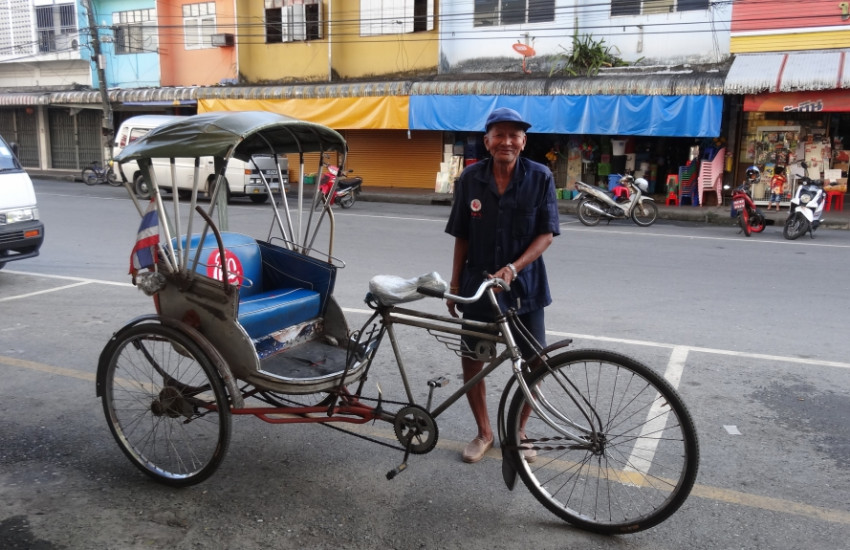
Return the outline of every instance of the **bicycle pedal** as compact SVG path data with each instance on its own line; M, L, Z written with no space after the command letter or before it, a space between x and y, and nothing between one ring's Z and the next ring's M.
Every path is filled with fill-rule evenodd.
M448 379L443 376L438 377L427 381L427 385L432 388L441 387L447 386L449 382Z

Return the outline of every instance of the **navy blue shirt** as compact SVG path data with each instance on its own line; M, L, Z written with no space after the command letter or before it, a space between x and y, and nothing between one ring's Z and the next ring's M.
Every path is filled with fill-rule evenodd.
M462 272L459 295L472 295L484 278L483 272L492 273L519 258L538 235L549 233L560 235L558 212L553 175L546 166L519 156L512 178L503 195L499 196L490 159L483 160L464 169L456 184L452 209L445 231L455 237L467 240L469 244L467 260ZM520 271L517 280L511 283L512 301L503 292L499 294L501 308L516 306L515 299L519 299L518 313L525 313L545 307L552 302L545 267L542 256ZM486 315L489 311L489 304L483 304L481 302L467 306L462 310L468 315L474 310Z

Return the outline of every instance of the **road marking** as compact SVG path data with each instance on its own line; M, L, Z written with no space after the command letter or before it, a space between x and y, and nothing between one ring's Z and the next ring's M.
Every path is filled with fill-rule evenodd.
M45 294L91 284L91 281L82 281L39 291L0 298L0 302L2 302L19 299Z
M101 284L117 286L133 287L131 283L79 277L40 273L16 271L14 270L4 270L3 273L10 274L48 278L81 282Z
M591 228L578 226L574 228L568 228L572 231L589 232L599 232L604 231L604 234L611 234L629 236L676 239L702 240L717 241L725 241L741 243L751 243L794 246L818 247L829 248L850 248L850 244L833 244L816 242L811 239L788 241L790 240L777 240L766 238L756 238L748 239L741 237L695 236L697 235L665 234L654 233L647 231L636 231L614 230L598 228Z

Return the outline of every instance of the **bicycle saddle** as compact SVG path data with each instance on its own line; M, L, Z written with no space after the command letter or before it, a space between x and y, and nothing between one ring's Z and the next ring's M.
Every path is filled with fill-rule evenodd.
M447 292L449 286L436 271L416 277L407 279L392 275L376 275L369 281L369 293L382 305L391 305L418 300L426 296L417 292L417 287L424 286L443 292Z

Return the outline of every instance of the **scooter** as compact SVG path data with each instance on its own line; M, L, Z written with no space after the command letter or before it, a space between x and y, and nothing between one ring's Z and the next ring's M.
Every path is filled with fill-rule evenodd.
M746 181L732 191L732 216L737 218L738 223L745 236L749 237L753 233L761 233L772 220L767 220L762 210L756 207L751 195L751 186L749 181Z
M822 180L816 180L803 176L791 200L790 210L783 229L783 236L789 240L794 240L808 232L813 239L814 232L823 221L822 215L825 204L826 193L824 192ZM800 163L803 168L807 168L806 163Z
M335 165L329 165L326 170L321 179L319 187L323 200L317 204L317 208L323 207L326 203L332 205L338 201L341 207L345 209L350 208L356 201L358 195L360 194L362 185L362 178L357 176L339 177L339 168ZM353 170L348 170L349 174L353 173ZM333 189L333 195L329 196Z
M580 193L577 211L578 218L585 226L595 226L605 217L609 222L613 219L630 219L636 224L643 227L650 226L656 221L658 214L658 209L653 199L642 194L647 191L648 183L644 178L635 179L629 175L620 178L620 185L627 189L629 193L619 193L615 196L612 192L580 182L575 182L575 187Z

